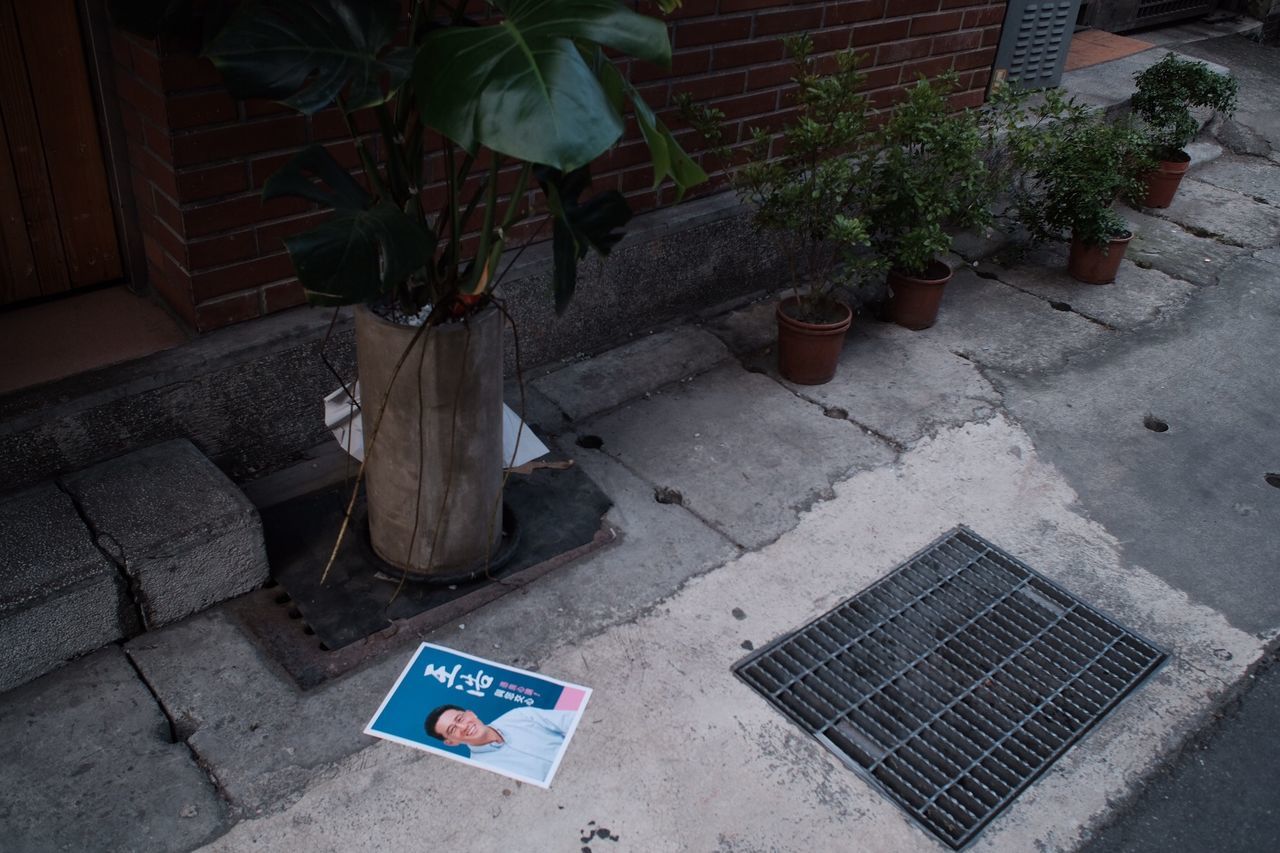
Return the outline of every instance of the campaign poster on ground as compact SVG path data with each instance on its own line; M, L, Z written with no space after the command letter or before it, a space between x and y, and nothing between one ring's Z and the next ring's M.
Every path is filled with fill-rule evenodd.
M590 697L591 689L423 642L365 729L364 733L437 754L544 788L549 787Z

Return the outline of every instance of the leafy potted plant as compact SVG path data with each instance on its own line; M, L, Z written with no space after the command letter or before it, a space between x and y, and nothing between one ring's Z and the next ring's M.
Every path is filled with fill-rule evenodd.
M890 296L885 309L889 320L916 331L934 325L944 289L953 273L937 256L950 250L951 238L944 226L983 227L990 223L990 189L984 142L977 113L967 110L953 114L946 97L957 88L957 76L951 71L932 82L921 78L883 126L881 146L871 166L871 185L867 211L873 227L873 245L888 263L887 283Z
M1159 164L1144 176L1144 192L1137 197L1145 207L1166 208L1171 203L1190 164L1190 156L1184 149L1199 131L1200 123L1190 110L1194 108L1205 108L1230 116L1235 108L1238 86L1234 78L1214 71L1205 63L1181 58L1172 52L1158 62L1135 75L1136 89L1131 102L1133 112L1142 120L1149 139L1150 156Z
M1019 218L1034 240L1055 239L1069 231L1071 243L1067 272L1079 281L1103 285L1113 281L1133 232L1112 206L1117 197L1132 195L1141 184L1141 175L1149 166L1143 134L1126 122L1109 122L1102 113L1066 97L1058 90L1048 90L1043 103L1032 109L1033 120L1010 129L1009 142L1014 163L1022 175L1013 197Z
M334 105L346 123L363 168L362 184L320 144L295 155L264 187L264 197L295 196L311 200L333 214L323 224L284 241L311 303L356 306L357 349L367 434L364 465L372 545L381 557L413 576L441 581L483 572L499 543L503 470L501 455L502 313L494 292L501 278L499 263L513 226L528 216L528 188L538 182L553 222L555 300L561 310L574 292L576 263L590 249L607 254L631 212L615 190L583 198L589 184L588 164L619 140L630 107L654 155L655 183L670 177L681 190L706 178L625 79L606 52L667 65L671 54L664 24L615 2L494 0L489 11L501 22L469 20L466 5L413 0L406 22L400 0L250 0L241 4L204 48L235 96L274 99L308 115ZM366 109L376 121L376 133L359 134L355 114ZM434 148L433 175L444 184L433 197L426 169Z
M791 294L777 304L779 370L788 381L815 386L833 378L854 311L839 293L858 285L877 265L869 250L868 226L856 210L866 185L866 144L870 137L868 100L858 92L863 78L853 51L834 54L831 74L819 73L811 39L802 35L784 40L794 66L796 116L776 135L762 128L752 128L750 144L736 151L723 141L723 114L714 109L696 108L685 98L681 106L688 121L711 143L712 149L730 169L730 182L742 199L752 206L755 226L775 239L789 262Z

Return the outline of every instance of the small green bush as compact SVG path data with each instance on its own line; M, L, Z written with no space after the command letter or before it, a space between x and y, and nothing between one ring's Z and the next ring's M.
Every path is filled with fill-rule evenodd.
M1134 114L1143 122L1153 154L1160 159L1169 160L1177 159L1179 152L1195 137L1200 125L1190 110L1194 108L1208 108L1228 116L1234 112L1239 85L1234 78L1214 71L1202 62L1182 59L1170 52L1157 63L1135 75L1136 90L1131 102Z
M1059 90L1047 90L1041 103L1029 109L1027 116L1007 133L1013 166L1019 176L1014 189L1014 204L1020 221L1034 240L1057 239L1066 232L1087 245L1106 246L1110 240L1127 232L1129 226L1111 206L1117 198L1140 195L1142 184L1141 176L1152 167L1146 135L1127 121L1109 122L1103 113L1067 97Z
M984 155L986 148L977 113L971 110L953 113L946 97L958 88L955 72L948 72L933 82L920 78L883 126L878 155L874 160L867 215L872 224L874 246L891 267L909 275L923 275L935 257L950 250L951 237L943 227L950 225L968 228L986 227L990 222L991 185Z
M858 92L865 76L858 70L859 58L851 51L834 54L835 69L820 74L808 36L787 38L785 45L795 67L797 116L781 128L780 138L764 128L752 128L749 143L735 150L724 136L724 116L720 111L694 105L687 96L676 99L686 120L710 143L710 150L728 165L731 184L742 199L752 205L755 225L776 238L787 259L801 321L822 322L831 319L837 289L855 290L879 265L868 250L870 239L866 218L859 211L870 173L864 158L871 135L868 100ZM799 288L808 283L807 294Z

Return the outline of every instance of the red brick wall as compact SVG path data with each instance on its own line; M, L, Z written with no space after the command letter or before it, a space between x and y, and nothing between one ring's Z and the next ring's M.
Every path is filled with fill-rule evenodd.
M292 152L313 141L327 144L341 162L356 168L355 151L339 115L332 110L307 118L266 102L234 102L221 88L218 74L207 61L195 57L190 45L158 43L116 31L113 35L117 95L127 136L134 192L145 244L149 284L191 325L202 332L301 304L304 299L281 240L318 222L322 215L304 201L280 200L264 203L258 197L263 182ZM669 22L675 58L670 72L637 61L625 69L649 102L673 128L681 125L669 104L680 91L724 112L730 123L729 138L745 139L750 126L777 126L790 112L791 71L779 39L790 33L809 32L821 54L851 47L866 55L867 90L876 107L889 107L919 75L934 76L950 68L960 72L961 90L953 98L957 107L981 104L995 54L1006 3L986 0L855 0L787 3L776 0L686 0ZM619 188L640 212L675 200L671 186L652 190L646 150L633 124L622 142L602 158L594 170L596 188ZM686 132L680 140L691 151L699 142Z

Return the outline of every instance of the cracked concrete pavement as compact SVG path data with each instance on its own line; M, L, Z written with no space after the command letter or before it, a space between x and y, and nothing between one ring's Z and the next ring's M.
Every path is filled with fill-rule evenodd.
M836 380L815 388L785 384L772 368L772 304L764 299L709 312L586 361L543 372L526 388L529 420L558 450L574 457L612 499L616 542L426 636L404 636L402 650L307 692L299 690L223 607L137 638L0 697L0 732L6 735L0 815L14 849L350 849L581 850L587 827L611 830L591 850L944 850L730 673L737 659L865 588L945 530L962 522L1171 652L1171 662L1064 756L979 837L974 850L1073 850L1114 817L1115 809L1231 696L1280 631L1274 567L1280 563L1280 493L1263 476L1278 471L1274 322L1280 310L1280 205L1272 193L1280 161L1233 153L1195 166L1185 198L1167 211L1124 211L1139 234L1115 285L1074 284L1060 272L1062 247L1049 246L1007 265L972 255L949 288L938 325L919 334L863 318L850 335ZM419 638L593 686L596 692L553 786L545 792L359 733ZM1250 99L1236 119L1253 135L1277 142L1271 114ZM67 786L18 797L44 772L68 776ZM57 756L63 742L94 757L68 770ZM103 713L91 701L106 689L120 698ZM64 719L46 708L90 704ZM657 503L657 489L678 491L681 501ZM576 444L586 434L600 439L598 450ZM75 820L38 819L56 809ZM82 715L109 714L95 727ZM166 768L151 775L120 767Z

